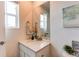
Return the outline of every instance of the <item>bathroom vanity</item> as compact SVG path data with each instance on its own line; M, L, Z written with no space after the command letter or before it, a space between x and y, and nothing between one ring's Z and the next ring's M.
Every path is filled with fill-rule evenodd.
M22 57L49 57L50 55L50 40L47 38L50 38L50 7L49 9L50 3L49 2L45 2L47 3L41 4L41 5L36 7L37 6L33 6L34 8L31 10L33 11L32 14L33 14L32 17L32 22L29 20L26 21L26 36L29 37L30 39L23 40L19 41L19 50L20 54L19 52L21 58ZM40 9L40 10L38 13L37 11ZM32 38L31 39L30 36L31 34ZM41 39L44 37L45 37L45 39Z
M42 41L34 40L23 40L19 41L19 50L20 54L19 52L20 56L21 57L49 57L50 55L50 41L48 40L40 40Z

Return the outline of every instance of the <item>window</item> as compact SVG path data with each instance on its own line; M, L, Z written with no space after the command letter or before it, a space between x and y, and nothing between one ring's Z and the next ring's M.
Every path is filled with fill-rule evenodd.
M45 14L41 14L40 17L40 27L43 32L46 32L47 30L47 13L43 13Z
M8 28L19 28L19 13L18 10L19 12L19 8L18 4L14 2L6 1L5 4L5 26Z

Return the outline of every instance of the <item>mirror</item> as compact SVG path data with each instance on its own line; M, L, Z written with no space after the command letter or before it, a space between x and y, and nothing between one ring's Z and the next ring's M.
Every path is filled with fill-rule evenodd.
M38 36L42 37L40 36L50 37L50 2L48 1L44 2L42 1L41 5L39 1L38 3L36 2L35 4L35 0L33 3L32 1L32 16L31 14L32 20L30 22L29 19L26 23L27 27L26 25L26 34L30 35L34 34L34 35Z
M38 32L38 35L43 36L51 37L50 36L50 2L48 1L46 2L45 2L42 4L38 6L33 6L33 27L35 30L33 30ZM37 28L38 29L36 29L36 28Z
M45 36L51 37L50 36L50 2L47 2L45 3L40 6L42 9L43 10L41 14L40 12L40 31L45 34Z

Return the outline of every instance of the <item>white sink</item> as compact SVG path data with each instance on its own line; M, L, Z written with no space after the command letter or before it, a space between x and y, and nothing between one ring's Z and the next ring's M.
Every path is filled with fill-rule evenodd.
M18 42L20 43L31 49L36 52L48 45L50 44L50 41L48 40L40 40L42 41L34 40L22 40Z

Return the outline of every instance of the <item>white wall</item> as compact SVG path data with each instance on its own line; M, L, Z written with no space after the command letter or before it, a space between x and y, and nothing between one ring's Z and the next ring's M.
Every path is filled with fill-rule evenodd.
M51 32L51 36L52 46L56 47L55 48L55 50L57 50L60 55L60 56L65 54L65 52L63 48L63 46L67 44L68 45L72 45L72 40L75 40L79 41L79 28L64 28L63 25L63 15L62 8L64 8L75 4L79 3L77 0L77 2L73 1L74 2L64 1L66 2L62 1L58 2L54 1L55 2L51 2L50 5L50 18ZM53 51L54 51L52 48L52 54L54 54ZM55 54L55 56L56 56L56 55Z

